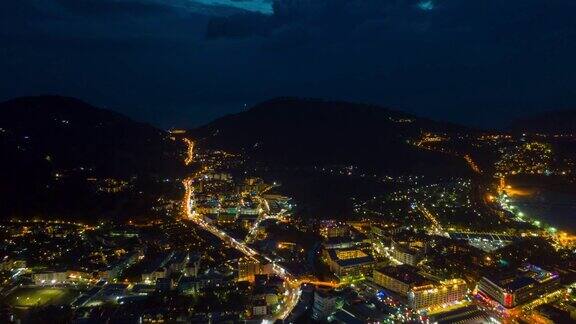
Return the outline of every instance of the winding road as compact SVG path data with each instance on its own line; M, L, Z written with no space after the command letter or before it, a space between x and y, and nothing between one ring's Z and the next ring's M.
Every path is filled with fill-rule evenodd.
M238 241L213 225L205 221L202 216L195 213L193 208L194 202L194 178L191 177L184 180L183 183L185 190L185 194L183 200L184 214L184 218L191 221L216 236L225 243L236 249L248 257L258 259L258 257L263 258L272 263L274 273L285 280L287 284L286 297L281 305L281 310L267 320L273 321L279 319L282 320L286 319L298 302L301 292L300 285L306 281L296 280L285 268L277 264L267 256L260 255L257 251L248 246L243 242ZM185 138L184 141L188 146L188 154L185 161L186 165L191 164L194 160L194 141Z

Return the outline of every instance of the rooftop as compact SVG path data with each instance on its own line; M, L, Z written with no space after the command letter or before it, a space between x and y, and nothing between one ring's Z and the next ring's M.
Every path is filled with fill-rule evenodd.
M556 273L550 272L539 267L530 264L526 264L520 268L513 271L499 272L484 277L504 289L515 291L532 284L539 284L558 278L558 274Z
M374 258L360 250L354 249L329 249L328 252L330 259L335 261L339 266L343 267L359 265L374 262Z
M418 273L418 269L414 267L403 264L405 265L393 266L388 266L374 270L389 277L393 278L406 284L412 286L419 286L426 285L432 282Z

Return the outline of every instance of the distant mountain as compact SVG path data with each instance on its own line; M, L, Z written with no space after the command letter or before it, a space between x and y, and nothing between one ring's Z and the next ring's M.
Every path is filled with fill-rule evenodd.
M557 134L572 133L576 133L576 110L560 110L558 111L554 111L546 112L524 118L519 119L513 122L509 129L514 132L521 133L521 132L532 133Z
M423 119L404 113L368 105L305 99L279 98L259 104L246 111L218 119L211 123L191 131L201 143L208 147L220 148L234 152L242 152L254 161L274 165L297 166L301 167L331 165L353 165L388 174L404 173L433 174L440 172L456 175L467 170L461 159L443 154L422 150L408 144L409 140L419 139L423 132L447 133L452 134L469 131L460 126Z
M199 147L216 148L241 154L246 158L248 169L254 168L254 175L281 182L282 186L276 190L294 198L299 205L297 215L303 219L338 218L350 219L353 212L353 198L361 199L387 193L398 188L399 184L381 180L396 175L425 175L437 178L444 178L471 175L463 159L456 156L421 149L411 144L426 132L442 133L451 136L471 131L451 124L437 122L374 106L341 102L288 98L281 98L262 103L246 111L218 119L207 125L190 131L198 142Z
M78 214L89 214L98 210L100 216L123 208L117 206L106 208L104 201L98 201L99 197L91 194L95 191L88 186L97 187L117 180L130 183L175 175L182 169L181 156L184 149L182 143L171 140L168 133L146 124L135 122L126 117L114 112L94 107L77 99L54 96L41 96L20 98L0 103L0 187L0 217L34 214L39 215L43 214L64 216ZM90 209L100 204L102 209Z

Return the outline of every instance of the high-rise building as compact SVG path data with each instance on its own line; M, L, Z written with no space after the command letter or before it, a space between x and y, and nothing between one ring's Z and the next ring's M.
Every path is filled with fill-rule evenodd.
M313 307L312 318L317 321L323 321L336 310L336 303L337 297L333 290L329 290L317 289L314 294L314 302Z
M199 271L200 267L200 257L196 255L193 255L189 256L188 262L183 271L185 276L190 276L194 277L198 276Z
M238 281L254 281L255 275L260 274L260 263L257 259L247 257L239 258L238 265Z

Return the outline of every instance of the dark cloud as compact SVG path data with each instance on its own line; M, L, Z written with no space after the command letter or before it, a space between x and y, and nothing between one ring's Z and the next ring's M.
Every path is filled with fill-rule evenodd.
M270 97L289 95L370 102L412 111L422 115L475 124L489 125L501 123L515 114L545 109L575 107L576 91L570 86L576 82L576 67L572 62L576 52L576 2L572 0L483 0L473 1L451 0L280 0L274 1L274 14L267 15L217 7L209 9L187 0L30 0L26 1L0 1L0 91L0 98L42 93L56 93L75 96L125 112L139 119L152 121L164 126L197 124Z
M55 0L57 4L73 13L90 16L97 15L131 14L136 16L141 15L157 14L166 11L174 10L172 7L149 1L133 0L122 0L118 1L102 0Z
M273 17L259 13L250 12L228 16L211 18L207 28L206 34L208 39L224 38L228 37L233 38L240 38L256 36L267 36L272 30L276 28L276 24Z

